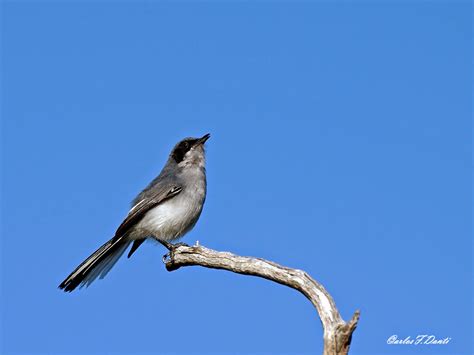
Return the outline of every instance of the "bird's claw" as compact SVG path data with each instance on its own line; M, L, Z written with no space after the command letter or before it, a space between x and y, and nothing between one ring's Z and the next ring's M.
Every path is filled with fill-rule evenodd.
M165 254L164 254L162 258L162 261L165 265L170 259L171 261L171 254L169 253Z
M181 246L189 247L189 245L185 243L181 242L180 242L173 244L166 241L160 240L158 241L170 251L167 254L163 255L162 260L164 264L165 264L172 259L172 256L175 249Z

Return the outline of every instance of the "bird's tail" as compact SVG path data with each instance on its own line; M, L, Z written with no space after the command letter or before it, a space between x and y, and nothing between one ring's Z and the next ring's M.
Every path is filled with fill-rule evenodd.
M77 287L89 286L97 277L103 279L130 244L131 242L122 237L119 238L113 238L104 244L83 262L59 285L59 288L67 292L71 292Z

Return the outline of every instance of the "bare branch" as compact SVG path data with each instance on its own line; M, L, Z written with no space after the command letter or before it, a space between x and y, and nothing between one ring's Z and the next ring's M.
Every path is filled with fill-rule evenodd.
M357 325L360 312L356 311L351 320L346 323L342 318L332 298L325 288L303 271L282 266L273 262L259 258L238 256L228 252L220 252L197 245L193 246L180 245L172 249L164 261L168 271L173 271L186 266L200 266L208 268L225 270L241 274L261 277L295 289L302 293L316 308L322 323L324 334L324 355L339 355L348 353L352 335Z

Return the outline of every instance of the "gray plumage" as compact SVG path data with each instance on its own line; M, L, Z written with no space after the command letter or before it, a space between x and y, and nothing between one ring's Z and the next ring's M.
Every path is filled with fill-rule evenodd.
M97 277L102 278L106 275L132 242L133 244L128 256L129 258L143 242L147 238L154 238L162 241L169 242L180 238L194 227L202 211L206 196L206 179L204 143L211 136L207 134L200 138L187 138L179 142L172 150L166 164L159 175L133 200L131 209L125 219L118 228L113 238L104 244L75 269L58 287L69 292L80 286L89 286Z

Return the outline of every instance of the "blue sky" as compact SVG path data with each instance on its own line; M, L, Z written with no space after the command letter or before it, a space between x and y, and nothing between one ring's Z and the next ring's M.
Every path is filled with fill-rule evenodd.
M56 286L80 262L113 234L128 210L131 199L160 171L172 146L182 137L212 133L208 146L208 198L198 225L183 241L240 254L258 256L307 271L330 291L345 320L358 308L362 316L352 342L352 354L469 354L472 346L471 146L472 54L471 6L469 2L198 2L3 2L2 6L2 125L1 352L7 354L264 353L319 353L322 348L322 328L312 304L295 291L264 280L196 267L167 273L160 260L165 249L149 242L130 259L121 259L106 278L81 291L65 295ZM389 335L403 337L429 334L453 339L445 346L387 346Z

